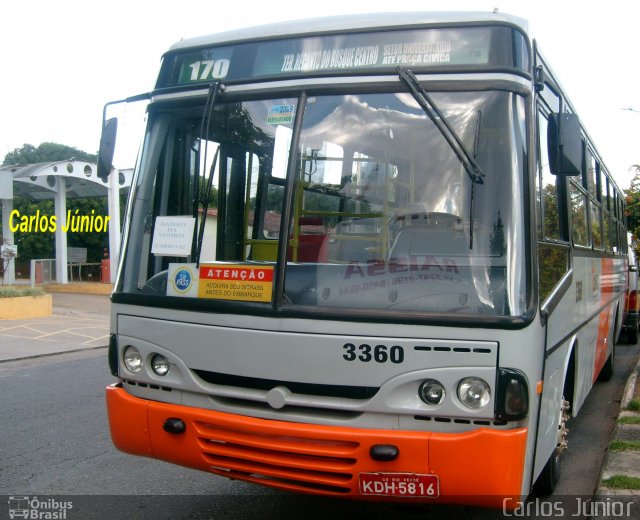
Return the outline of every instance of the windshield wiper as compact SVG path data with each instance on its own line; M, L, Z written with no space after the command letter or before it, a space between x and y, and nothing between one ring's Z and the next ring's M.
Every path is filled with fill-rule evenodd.
M206 168L209 137L210 122L218 93L224 92L225 88L221 81L217 81L212 83L209 89L201 124L200 135L201 142L204 141L204 155L202 163L202 171L198 171L194 191L194 211L197 217L199 207L201 203L203 207L202 217L197 235L195 256L196 262L196 267L199 267L202 246L208 210L209 200L211 195L214 173L218 158L220 147L218 147L214 156L209 172L209 176L203 190L202 194L200 194L200 184L201 178L204 179Z
M416 101L435 125L463 166L469 177L472 183L471 189L470 206L470 241L469 248L473 250L473 233L475 206L475 193L477 184L483 184L485 175L476 161L474 157L467 149L465 145L456 132L446 119L427 91L421 86L413 72L408 69L402 69L398 68L398 74L400 79L409 90Z

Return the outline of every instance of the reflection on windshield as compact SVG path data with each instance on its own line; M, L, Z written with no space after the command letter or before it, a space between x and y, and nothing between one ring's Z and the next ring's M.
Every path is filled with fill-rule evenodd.
M294 304L329 307L390 309L414 311L509 315L523 311L523 269L515 269L522 234L518 232L520 204L514 205L513 193L518 193L514 149L524 147L524 137L516 133L511 95L502 93L441 93L433 95L461 142L487 174L483 187L475 193L475 219L469 219L474 184L459 156L446 141L441 131L409 94L355 95L315 98L308 103L300 139L300 166L297 176L293 225L285 290L287 298ZM340 181L328 171L340 171Z
M203 137L200 127L202 109L152 114L144 159L141 163L123 285L124 292L266 303L273 305L495 315L519 315L525 310L524 270L517 264L523 261L522 202L512 194L522 192L520 184L524 169L523 100L510 92L433 92L434 102L486 176L475 196L474 220L469 219L473 183L460 158L445 141L442 133L409 93L357 94L309 97L302 109L295 98L273 99L216 104ZM152 252L159 216L185 217L203 226L202 254L173 257ZM205 143L219 158L203 178L198 178ZM212 188L207 200L194 205L193 193L211 180ZM266 276L270 283L241 279L207 279L225 272L232 276ZM297 111L303 110L297 149L290 151ZM284 293L280 301L273 282L284 267ZM286 258L286 266L278 265L278 258ZM198 261L210 271L195 267Z

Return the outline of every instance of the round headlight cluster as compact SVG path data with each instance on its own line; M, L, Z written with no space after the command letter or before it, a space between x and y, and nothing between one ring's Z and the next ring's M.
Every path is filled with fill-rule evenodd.
M165 376L169 372L170 368L169 360L164 356L160 354L155 354L152 358L151 362L151 366L154 373L159 376Z
M143 357L137 348L133 346L126 346L123 351L123 361L124 365L129 372L136 374L140 372L144 365ZM152 371L159 376L166 376L170 370L170 361L163 355L155 353L157 354L152 354L150 366Z
M438 405L444 400L446 393L444 386L436 380L432 379L429 379L420 384L419 391L419 396L421 400L430 405Z
M127 370L134 374L140 372L143 367L143 362L142 357L139 351L135 347L131 346L127 346L124 350L123 355L123 361L125 366Z
M489 403L491 396L490 386L484 380L477 377L467 377L460 381L457 388L457 394L460 401L466 407L474 410L482 408Z
M472 410L477 410L483 408L490 402L491 396L491 389L488 383L482 379L477 377L468 377L459 381L457 388L457 397L461 404ZM445 400L446 392L444 385L435 379L426 379L420 385L418 391L419 398L425 403L434 406L440 404Z

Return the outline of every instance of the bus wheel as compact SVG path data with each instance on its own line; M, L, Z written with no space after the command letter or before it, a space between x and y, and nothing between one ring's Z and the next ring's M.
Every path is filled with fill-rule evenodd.
M563 398L559 415L558 438L558 442L556 448L553 452L548 460L534 485L533 490L534 494L540 496L547 496L553 493L560 479L560 461L562 453L568 447L567 437L569 430L565 427L569 418L568 412L570 408L570 403Z
M615 345L614 345L610 354L607 360L603 366L599 375L598 376L598 380L604 382L608 381L612 378L614 369L614 365Z
M634 345L638 343L639 336L638 323L638 317L632 323L631 327L627 331L627 343Z

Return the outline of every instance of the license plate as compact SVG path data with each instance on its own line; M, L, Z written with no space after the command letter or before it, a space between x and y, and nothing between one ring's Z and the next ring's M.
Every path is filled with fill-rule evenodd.
M399 497L418 497L437 498L439 495L439 483L437 475L402 473L359 473L359 485L360 493L364 495L373 495Z

